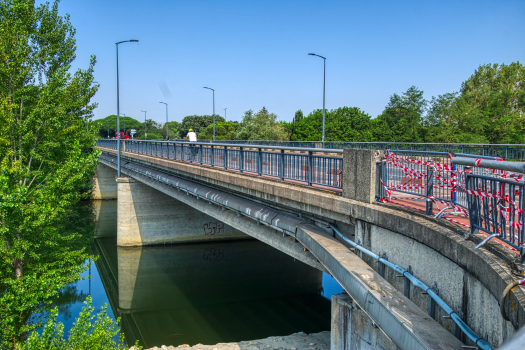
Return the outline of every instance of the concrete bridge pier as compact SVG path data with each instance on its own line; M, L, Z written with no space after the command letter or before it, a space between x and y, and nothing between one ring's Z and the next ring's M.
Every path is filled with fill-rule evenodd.
M244 239L251 237L207 215L202 213L183 203L167 195L131 178L121 177L116 180L118 188L117 221L117 246L137 246L219 240Z

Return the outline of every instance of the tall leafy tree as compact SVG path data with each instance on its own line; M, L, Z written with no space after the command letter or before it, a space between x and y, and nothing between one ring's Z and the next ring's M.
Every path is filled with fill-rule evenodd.
M239 127L236 132L236 139L243 140L289 140L289 134L286 128L282 124L277 121L277 115L270 113L264 106L259 112L255 113L251 110L245 112Z
M376 138L380 141L411 142L422 142L424 133L422 126L422 120L428 103L423 96L423 91L412 85L408 90L400 95L395 93L391 96L388 104L385 109L376 122Z
M372 141L373 137L371 116L362 111L356 107L342 107L337 109L326 111L325 122L325 135L327 141ZM322 139L322 109L317 109L302 119L296 124L294 133L290 139L297 141L318 141Z
M74 204L89 194L90 184L98 159L98 152L90 150L95 141L95 132L87 134L85 125L95 105L89 102L98 88L92 85L95 58L91 57L89 68L70 73L71 64L75 58L75 31L67 16L58 16L58 1L35 6L33 0L0 0L0 103L0 291L0 340L2 348L18 348L29 332L39 325L33 314L45 309L45 304L55 297L59 289L78 279L83 269L82 262L89 256L81 249L75 248L73 243L80 239L79 234L62 232L61 227Z
M191 116L186 116L183 120L179 129L179 134L181 138L184 138L188 132L190 128L194 130L198 135L205 132L208 125L213 124L213 116L209 115L205 115L201 116L197 115L193 115ZM225 122L224 118L216 114L215 119L216 124L220 122Z

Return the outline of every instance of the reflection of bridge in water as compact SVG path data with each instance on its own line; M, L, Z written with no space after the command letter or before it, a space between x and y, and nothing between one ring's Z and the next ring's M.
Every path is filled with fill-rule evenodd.
M262 243L254 241L220 242L148 247L115 247L116 238L98 238L95 243L95 253L100 256L96 264L115 316L122 318L122 329L129 345L137 340L146 348L151 346L225 342L258 339L270 336L287 335L301 331L308 333L328 330L330 326L330 301L321 296L322 288L322 272L298 261Z

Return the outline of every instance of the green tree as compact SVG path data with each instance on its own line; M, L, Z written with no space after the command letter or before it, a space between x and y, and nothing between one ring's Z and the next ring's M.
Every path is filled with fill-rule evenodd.
M44 310L59 289L76 280L85 269L83 263L89 256L84 250L75 248L74 243L80 239L79 233L63 233L64 220L78 201L88 196L99 153L91 148L96 142L95 131L86 133L86 120L91 117L95 105L90 102L98 87L92 86L95 58L91 57L89 68L70 73L71 64L75 57L75 31L67 16L58 16L58 1L35 6L33 0L0 0L0 56L4 59L0 69L0 254L0 338L1 348L17 348L26 338L27 334L39 325L33 315Z
M235 122L227 121L223 122L216 123L216 128L215 132L216 136L216 140L233 140L235 137L235 131L239 128L240 124ZM205 132L200 134L199 137L204 140L213 140L213 124L209 124Z
M462 100L471 109L469 114L463 114L473 118L474 114L477 120L483 124L484 128L483 136L491 143L525 143L525 118L524 114L525 104L525 67L518 61L508 65L502 64L491 64L481 65L468 80L462 83L460 91Z
M119 329L117 325L120 321L119 317L115 322L107 316L107 306L102 307L100 312L96 316L92 316L94 309L91 305L91 296L85 302L86 306L82 310L69 332L67 339L64 338L63 324L57 321L58 309L56 308L51 311L51 315L48 321L43 328L41 334L35 331L31 333L27 341L23 346L23 350L77 350L81 349L98 350L122 350L127 349L124 342L123 336L121 333L117 343L114 339L119 333ZM134 348L138 350L142 349L137 342Z
M328 141L372 141L371 121L371 117L356 107L342 107L337 109L326 111L325 120L325 139ZM318 141L322 139L322 119L323 111L319 108L308 115L308 116L301 119L295 126L295 130L291 140L296 141Z
M200 134L205 132L207 127L213 123L213 116L209 115L197 116L199 115L188 116L184 117L179 130L180 130L179 135L181 138L185 138L185 137L188 132L190 128L194 130L200 139ZM216 114L215 117L215 122L216 124L220 122L225 122L224 118Z
M240 124L240 125L235 134L238 140L289 140L289 134L283 125L277 122L277 115L268 112L264 106L259 112L255 113L251 110L246 111Z
M375 133L374 138L379 141L402 142L423 142L424 131L422 122L428 103L423 96L423 91L412 85L408 90L401 95L395 93L391 96L388 104L385 109L375 122Z

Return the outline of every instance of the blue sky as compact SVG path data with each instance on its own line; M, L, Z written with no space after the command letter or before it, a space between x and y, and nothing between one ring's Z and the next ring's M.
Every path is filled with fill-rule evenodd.
M216 114L223 115L226 107L228 120L239 120L247 109L259 110L264 106L283 120L291 120L297 108L306 113L322 106L323 59L306 55L313 52L327 57L326 108L331 109L343 106L357 106L374 117L381 113L391 94L403 92L413 84L423 90L427 99L435 95L458 90L462 81L468 78L480 64L524 61L525 1L402 1L284 1L214 1L202 0L182 1L62 0L59 11L63 14L69 13L77 32L77 58L73 68L86 68L91 54L97 55L95 78L102 85L94 100L99 104L95 112L95 120L116 113L116 71L115 42L130 39L140 39L139 44L127 43L120 46L119 51L121 113L141 120L145 116L139 110L148 110L148 117L160 122L165 121L165 108L159 101L169 102L169 119L180 121L187 115L212 114L212 92L202 88L208 86L215 89Z

